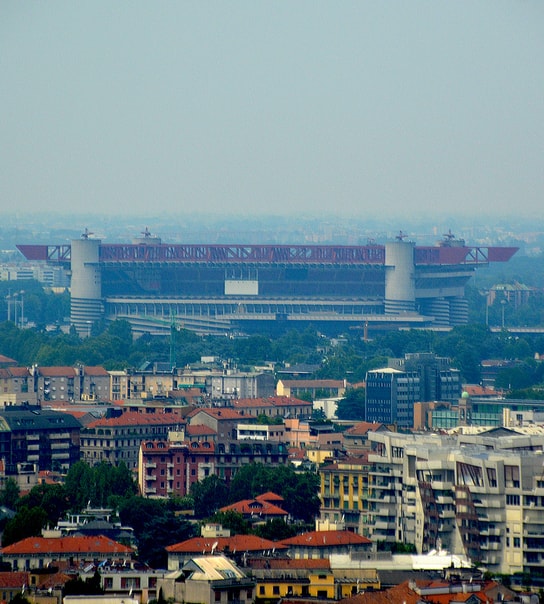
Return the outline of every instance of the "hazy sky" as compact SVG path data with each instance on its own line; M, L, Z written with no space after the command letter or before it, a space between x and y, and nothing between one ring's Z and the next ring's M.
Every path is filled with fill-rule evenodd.
M371 216L492 213L541 216L544 199L544 4L543 0L443 1L236 1L152 2L99 0L42 2L1 0L0 13L0 211L29 211L37 208L69 213L109 212L113 213L212 212L238 215L318 213Z

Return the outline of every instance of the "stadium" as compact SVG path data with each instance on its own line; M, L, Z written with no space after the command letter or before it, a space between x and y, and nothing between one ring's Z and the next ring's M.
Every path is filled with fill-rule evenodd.
M467 323L468 307L464 288L476 269L491 262L507 262L519 248L509 247L470 247L450 234L434 246L417 246L402 234L383 245L372 243L362 246L314 245L167 244L145 230L144 235L128 244L109 244L93 238L87 231L69 245L17 245L27 260L66 264L71 274L71 323L81 336L88 335L94 322L124 319L131 323L134 333L166 333L174 324L201 334L249 333L272 328L298 327L310 324L331 334L354 326L369 330L406 327L446 328Z

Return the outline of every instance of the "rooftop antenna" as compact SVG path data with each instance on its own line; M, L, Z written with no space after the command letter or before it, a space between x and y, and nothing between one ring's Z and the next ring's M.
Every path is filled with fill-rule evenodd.
M443 236L446 241L450 241L454 239L455 239L455 235L452 233L451 228L450 228L447 233L443 234Z
M143 230L141 233L144 237L144 238L148 238L151 237L151 233L146 225L144 232Z
M89 239L90 236L94 234L95 233L90 232L87 227L86 227L84 231L81 236L81 238L86 240Z
M398 235L396 237L397 240L402 241L407 237L407 234L400 230Z

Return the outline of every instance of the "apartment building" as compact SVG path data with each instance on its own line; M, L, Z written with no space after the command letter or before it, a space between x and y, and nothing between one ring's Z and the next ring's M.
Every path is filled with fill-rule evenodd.
M17 474L17 467L28 464L37 466L38 470L66 470L74 463L80 459L80 435L81 425L77 419L71 415L42 408L41 407L9 407L0 413L0 459L5 460L6 475Z
M367 453L356 457L352 456L326 464L319 468L321 508L320 521L324 526L331 525L338 526L367 537L369 533L368 518L368 499L369 491L368 484L370 467Z
M110 400L110 375L104 368L79 365L75 367L63 366L42 367L34 365L30 370L33 379L34 389L39 402L60 401L72 402L78 401Z
M395 424L400 427L411 428L414 424L414 406L415 402L436 401L457 401L461 394L461 379L459 371L450 367L450 360L430 353L412 353L400 359L389 359L387 367L367 372L365 396L365 421L389 424Z
M495 573L511 574L536 571L544 562L544 436L519 434L510 430L500 429L477 435L445 436L423 434L369 433L372 451L369 457L369 526L372 539L377 541L412 543L420 554L443 547L455 554L468 556L472 561Z
M139 452L138 473L139 490L143 496L157 498L166 498L172 495L184 496L188 494L193 484L215 474L215 443L207 441L200 442L196 441L162 440L146 440L141 443Z
M124 462L129 469L137 469L140 446L143 441L152 439L167 440L169 432L179 432L184 429L185 421L178 413L154 413L148 414L127 412L115 417L104 417L88 424L81 432L81 459L93 467L103 461L115 465Z

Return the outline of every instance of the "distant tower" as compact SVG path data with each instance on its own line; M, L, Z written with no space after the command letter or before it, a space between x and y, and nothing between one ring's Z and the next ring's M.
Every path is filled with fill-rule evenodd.
M403 312L411 312L415 311L415 276L414 253L415 244L409 241L405 241L401 237L394 241L385 243L385 265L386 269L385 276L385 314L390 315L399 314Z
M82 238L71 242L71 323L82 338L90 335L92 324L102 319L104 315L104 308L101 289L101 274L99 264L99 254L100 240L88 238L90 234L86 230Z

